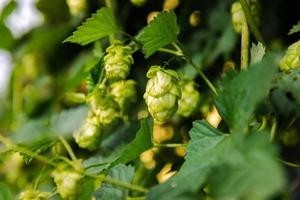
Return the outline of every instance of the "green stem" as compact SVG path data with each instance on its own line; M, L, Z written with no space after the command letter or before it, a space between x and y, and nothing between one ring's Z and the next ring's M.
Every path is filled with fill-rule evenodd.
M197 65L193 60L191 56L190 56L180 47L181 45L176 44L178 43L172 43L175 48L184 56L184 58L186 61L188 63L194 68L205 82L209 88L214 94L215 95L217 96L218 94L216 88L214 86L202 71L200 67L200 66Z
M164 52L178 56L183 56L182 52L169 49L165 48L161 48L157 51Z
M147 193L148 191L149 190L138 185L134 185L129 183L114 179L110 177L105 177L104 181L107 183L118 186L129 189L130 190L131 190L143 193Z
M112 4L112 0L105 0L105 3L106 7L111 8L109 9L113 10ZM112 34L110 34L109 37L109 38L110 43L111 45L114 40L114 35Z
M77 160L76 156L74 152L69 144L66 140L64 140L66 139L61 136L59 136L60 141L61 141L68 153L72 160L75 161Z
M273 121L271 128L270 135L270 141L273 141L275 137L277 126L277 120L275 118L271 121Z
M187 145L188 144L178 143L172 143L162 144L154 143L153 146L156 147L162 147L171 148L182 147L186 147Z
M22 77L22 68L18 65L14 66L13 75L12 85L13 83L12 90L12 121L13 119L14 123L12 123L13 128L17 126L18 126L16 118L19 113L21 112L22 108L22 80L21 75Z
M266 45L266 44L260 31L259 30L258 26L252 15L249 7L246 1L247 0L240 0L241 5L244 13L246 17L247 21L248 22L253 34L257 41L261 42L265 47Z
M288 166L300 169L300 165L286 161L279 158L278 159L279 161Z
M143 197L127 197L126 200L142 200L146 199L145 196L141 196Z
M241 69L247 69L247 68L249 61L249 28L247 23L246 18L243 17L243 20L241 34Z

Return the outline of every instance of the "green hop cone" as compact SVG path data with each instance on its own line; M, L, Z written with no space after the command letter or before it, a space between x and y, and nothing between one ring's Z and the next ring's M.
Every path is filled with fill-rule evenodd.
M120 108L118 104L114 99L112 95L108 93L105 89L97 89L89 96L87 100L90 104L92 111L97 118L98 121L101 125L106 126L112 125L118 121L120 117Z
M119 105L121 109L123 112L127 112L129 108L130 104L134 103L137 100L136 83L134 80L125 80L127 81L122 80L122 81L115 82L110 86L111 90L111 93L115 100Z
M92 150L96 148L101 136L101 128L97 118L94 114L90 112L88 116L81 127L80 128L74 135L75 139L75 142L82 148L86 148L90 150Z
M155 123L159 124L163 124L169 120L170 120L172 116L176 113L178 106L178 101L181 97L181 91L179 83L179 79L177 73L172 70L165 70L158 66L152 66L147 73L147 77L150 78L148 82L146 87L146 91L144 95L144 98L148 107L150 113L154 119Z
M131 3L135 6L140 7L144 5L147 1L148 0L130 0Z
M281 59L280 64L280 69L283 71L288 71L295 68L299 68L300 66L300 40L296 42L289 46L284 57Z
M46 200L50 198L48 197L52 194L48 192L43 192L31 189L28 190L24 191L20 194L20 195L19 199L22 200Z
M114 41L113 44L106 49L106 53L107 53L104 57L104 66L106 74L106 78L108 79L117 80L124 80L129 75L130 69L131 64L133 64L133 59L131 55L131 48L123 45L121 41Z
M188 117L197 109L200 99L200 93L196 90L195 85L193 81L183 81L180 83L182 91L182 96L178 103L178 109L177 113L182 116L187 117Z
M245 16L241 5L240 2L237 2L233 3L231 8L232 22L234 29L237 33L241 33L243 21L245 20ZM260 11L260 5L258 1L256 0L248 0L247 2L250 7L250 11L254 19L258 26L260 23L260 17L259 19Z
M83 169L81 165L78 167L79 171L76 171L72 168L64 164L60 164L52 173L52 175L54 179L54 181L57 187L58 192L63 199L74 200L80 192L83 184L83 173L79 172Z

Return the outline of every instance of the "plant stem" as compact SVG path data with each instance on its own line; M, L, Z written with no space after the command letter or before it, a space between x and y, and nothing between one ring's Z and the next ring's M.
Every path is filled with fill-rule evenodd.
M247 68L249 61L249 29L246 18L243 17L243 20L241 34L241 69L247 69Z
M240 3L242 7L244 13L247 21L248 22L253 34L257 41L261 42L265 47L266 45L266 44L260 31L259 30L258 26L252 15L249 7L246 1L247 0L240 0Z
M143 197L126 197L126 200L144 200L145 198L145 196L141 196Z
M163 147L170 148L183 147L187 146L187 144L179 143L172 143L162 144L154 143L154 145L153 143L154 147Z
M61 141L68 153L72 160L75 161L77 160L76 156L74 152L69 144L66 140L64 140L66 139L61 136L59 136L60 141Z
M22 70L23 70L20 65L16 65L13 70L12 87L12 117L13 123L11 123L12 127L11 128L18 126L16 119L17 115L21 112L22 108L22 77L21 79L22 74Z
M288 166L300 169L300 165L286 161L279 158L278 159L279 161Z
M105 0L105 3L106 7L111 8L109 9L113 10L112 4L112 0ZM109 41L111 45L114 40L114 35L112 34L109 35Z
M172 43L173 45L177 50L177 51L181 52L181 53L184 57L184 58L186 61L188 63L194 68L205 82L208 86L211 91L217 96L218 94L216 88L214 86L202 71L200 67L200 66L197 65L193 60L191 56L190 56L179 46L182 46L177 44L177 43Z
M147 193L148 191L149 190L138 185L134 185L129 183L114 179L110 177L106 177L105 176L104 181L110 184L118 186L129 189L135 191L143 193Z
M177 56L183 56L182 52L179 51L175 51L170 49L164 48L160 48L158 51L169 53Z
M277 121L274 117L273 119L272 122L273 120L270 133L270 141L273 141L275 137L277 126Z

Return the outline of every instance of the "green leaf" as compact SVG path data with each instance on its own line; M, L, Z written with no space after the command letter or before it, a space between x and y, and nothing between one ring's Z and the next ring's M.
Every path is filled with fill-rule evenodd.
M153 200L157 199L164 200L169 200L176 199L184 193L187 192L193 193L197 191L206 180L213 166L217 165L219 163L221 164L223 160L228 152L230 141L227 137L217 130L210 126L207 122L203 121L197 121L193 123L193 127L190 131L191 140L187 148L186 160L181 167L177 174L166 182L160 185L154 186L150 191L147 196L146 200Z
M252 43L252 45L250 51L250 55L251 59L250 63L253 64L257 63L261 61L265 54L265 47L261 44L263 43L258 42L258 44Z
M15 42L10 30L9 30L5 24L0 21L0 49L2 48L5 49L11 49L14 44L14 42Z
M213 173L210 175L208 183L210 186L210 192L214 199L254 199L261 200L268 199L277 193L285 190L284 185L285 181L283 172L276 158L276 151L273 145L269 141L265 134L252 132L250 136L243 138L243 140L232 142L232 147L230 153L223 164L213 168Z
M144 28L142 33L140 34L138 38L141 42L143 46L142 48L146 58L147 58L157 51L158 49L167 45L173 42L176 42L178 33L179 33L179 28L177 24L177 20L174 11L163 11L153 20L152 20L148 26Z
M49 148L53 146L53 145L57 142L52 140L46 139L47 140L42 140L28 144L24 145L19 145L26 150L27 153L29 149L30 152L32 152L32 154L25 154L20 151L20 153L23 157L24 160L27 165L30 163L34 156L40 153L45 151Z
M221 83L221 87L219 90L219 95L215 98L215 103L219 112L222 117L227 123L232 130L245 130L251 117L252 117L258 103L266 97L271 86L271 82L276 69L275 56L268 55L259 63L250 66L247 70L243 71L238 75L232 78L227 78Z
M111 9L106 7L104 7L100 9L94 14L93 14L91 18L89 18L79 27L77 29L73 34L73 35L67 38L64 42L70 42L77 43L83 45L85 45L98 40L104 37L115 33L119 30L114 17Z
M284 183L283 172L276 158L276 150L273 145L268 140L265 134L253 132L250 136L240 133L243 136L238 139L223 134L219 131L211 126L205 121L197 121L193 123L193 127L190 132L191 139L187 149L186 160L176 175L171 178L166 182L160 185L154 186L147 195L147 200L153 200L157 199L164 200L180 199L184 193L196 194L205 184L208 184L210 189L210 195L215 199L268 199L273 195L283 190Z
M3 183L0 183L0 199L3 200L13 200L14 198L14 196L11 188L7 185Z
M110 199L117 200L124 200L128 193L128 190L123 188L117 187L107 183L103 183L100 189L95 192L94 194L96 198L96 200L106 200ZM112 168L112 169L108 175L108 176L112 178L120 181L129 183L132 181L134 174L134 167L121 164L120 164Z
M288 34L289 35L296 33L300 31L300 19L297 23L297 24L294 25L290 30Z
M0 21L2 21L6 20L9 15L14 11L17 6L17 4L15 0L11 0L2 10L0 14Z
M114 162L113 161L110 167L112 167L120 163L126 164L127 163L137 158L140 154L149 149L153 146L152 142L151 141L151 137L153 124L152 119L148 118L141 120L141 126L137 133L136 132L136 136L133 141L129 143Z
M86 176L85 178L84 176L84 179L81 191L79 195L76 199L77 200L90 200L92 195L94 191L97 186L96 184L97 180L97 179L90 177Z

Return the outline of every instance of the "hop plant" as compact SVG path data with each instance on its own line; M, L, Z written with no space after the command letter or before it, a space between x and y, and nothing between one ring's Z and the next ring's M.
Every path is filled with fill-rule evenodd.
M159 124L163 124L169 120L176 112L178 107L178 101L181 97L181 90L179 84L179 80L178 76L176 72L172 70L165 70L158 66L152 66L147 73L147 78L150 78L148 82L146 87L146 91L144 95L144 98L148 107L150 113L154 119L155 123Z
M128 75L130 71L130 65L134 62L132 57L131 54L131 48L123 45L121 41L114 41L113 44L106 49L106 53L107 53L104 57L104 66L106 73L106 77L107 79L118 80L125 80Z
M127 81L122 80L122 81L115 82L110 86L111 90L111 93L115 100L119 105L121 109L123 112L127 112L128 109L131 103L134 103L137 99L136 89L135 86L136 84L134 80L125 80Z
M300 67L300 40L296 42L289 46L284 57L281 59L280 64L280 69L283 71L287 71L296 68Z
M49 199L49 197L51 193L47 192L43 192L35 190L29 189L30 190L23 191L20 195L19 199L22 200L45 200Z
M101 128L97 118L91 111L88 115L88 116L83 124L77 132L75 132L74 137L77 144L82 148L86 148L91 150L95 148L96 148L97 145L100 139L101 133Z
M234 4L233 2L231 9L232 21L234 29L237 33L241 33L243 21L245 20L245 16L240 3L239 2L235 2ZM260 21L259 16L260 10L260 6L257 0L247 0L249 6L250 4L250 11L256 22L259 26Z
M101 125L106 126L113 124L119 120L120 116L120 108L118 104L114 99L112 95L108 93L105 89L101 88L103 89L97 89L89 96L87 101L90 103L91 109L98 121Z
M193 81L183 81L180 83L182 91L182 96L178 103L178 109L177 113L182 116L187 117L188 117L194 112L198 105L200 100L200 96L199 92L195 89L195 86Z
M73 170L75 169L69 167L64 164L59 165L52 173L53 178L55 183L57 187L58 192L64 200L65 199L72 200L76 198L77 194L79 194L83 181L83 173L79 172L83 169L80 162L77 166L79 170Z

